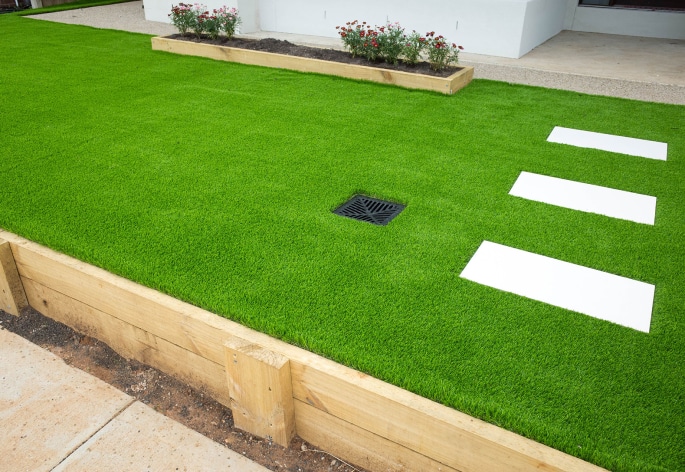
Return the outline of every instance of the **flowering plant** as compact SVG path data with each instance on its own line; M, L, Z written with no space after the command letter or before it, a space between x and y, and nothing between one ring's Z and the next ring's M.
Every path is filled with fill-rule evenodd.
M430 32L426 34L426 46L430 65L433 70L439 71L444 69L454 63L458 63L458 55L460 50L464 50L462 46L457 46L454 42L450 45L442 35L435 36L435 32Z
M380 50L380 56L387 62L393 64L397 64L400 56L403 54L404 48L404 38L405 40L404 29L396 22L394 23L389 23L384 27L377 27L378 35L377 33L376 41Z
M420 34L414 31L412 33L404 38L406 42L404 43L403 54L404 60L407 64L414 65L418 62L421 57L421 55L426 46L426 38L421 36Z
M225 32L227 39L231 39L234 35L237 27L241 22L241 20L238 15L238 9L234 7L230 8L230 9L224 6L219 9L214 11L219 23L221 30Z
M192 5L181 3L176 6L172 6L171 14L168 15L171 19L172 24L179 30L180 34L185 36L195 21L195 14L192 9Z
M202 34L207 30L209 17L210 16L206 6L201 4L196 3L191 7L191 12L193 16L193 20L191 23L190 29L194 32L197 38L201 38Z
M440 71L458 62L458 52L464 48L453 43L450 45L443 35L436 36L434 32L428 32L425 37L414 31L407 36L399 23L389 23L385 26L372 28L365 22L360 23L355 19L344 26L336 26L344 46L354 57L359 56L364 57L371 61L383 60L392 64L397 64L400 58L409 65L416 65L423 53L427 53L429 63L433 70Z
M204 12L204 28L207 33L211 39L217 39L221 31L221 24L215 8L212 13Z
M354 21L346 23L346 26L341 27L336 25L336 27L343 43L344 47L349 50L353 57L362 56L362 51L367 29L366 22L360 25L356 19Z
M218 9L214 9L211 15L206 6L198 3L190 4L179 3L177 6L173 6L169 16L173 25L177 27L181 35L187 35L190 30L200 39L205 32L209 35L212 40L218 38L221 32L225 33L227 39L230 39L235 33L236 28L241 22L236 8L229 8L225 6Z

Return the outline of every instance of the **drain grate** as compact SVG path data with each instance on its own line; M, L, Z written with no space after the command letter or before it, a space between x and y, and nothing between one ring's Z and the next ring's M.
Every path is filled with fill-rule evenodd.
M371 223L377 225L386 225L400 213L405 207L405 205L400 204L377 199L361 195L356 195L349 200L334 211L335 214L357 220Z

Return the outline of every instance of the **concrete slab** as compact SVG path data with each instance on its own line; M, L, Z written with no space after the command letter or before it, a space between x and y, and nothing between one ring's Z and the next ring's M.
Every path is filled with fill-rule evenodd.
M56 468L53 472L87 472L111 470L128 470L171 471L175 470L196 471L219 471L266 472L265 468L166 417L137 401L119 415Z
M461 277L484 285L563 308L648 333L650 328L654 291L653 285L513 248L488 241L484 241L461 273Z
M587 131L556 126L546 140L550 142L570 145L578 147L594 149L635 156L659 160L667 160L667 143L646 140Z
M472 54L467 51L460 55L464 62L471 62L481 64L495 64L503 66L511 66L529 70L536 70L608 79L617 78L634 83L645 83L685 87L685 40L654 38L597 33L591 33L565 30L518 59Z
M145 16L142 1L129 2L86 8L82 8L35 15L29 17L35 19L70 24L86 25L96 28L122 30L132 32L165 36L174 34L179 31L172 24L149 21L145 20Z
M130 397L98 379L67 365L59 358L16 335L0 328L0 429L2 436L0 443L0 454L3 470L20 470L47 471L53 468L133 401Z
M652 225L654 224L657 198L655 197L599 186L547 176L522 171L517 180L510 191L510 195L571 209Z

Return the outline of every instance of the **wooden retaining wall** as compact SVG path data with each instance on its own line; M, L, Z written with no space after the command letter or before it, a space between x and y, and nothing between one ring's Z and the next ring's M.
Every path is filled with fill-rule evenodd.
M277 443L287 445L294 434L346 460L373 471L533 471L599 471L603 469L426 399L198 308L41 246L0 229L0 307L16 315L27 304L49 317L106 343L122 355L155 367L195 387L204 389L215 399L232 409L237 426L261 437L270 436Z

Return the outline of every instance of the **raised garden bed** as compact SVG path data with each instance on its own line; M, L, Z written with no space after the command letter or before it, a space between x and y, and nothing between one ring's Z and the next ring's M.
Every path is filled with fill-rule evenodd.
M394 85L412 89L430 90L450 95L465 87L473 79L473 67L463 66L452 69L445 77L423 73L409 72L368 65L352 64L290 55L203 42L190 41L171 37L152 37L152 49L185 55L189 55L245 64L324 74Z

